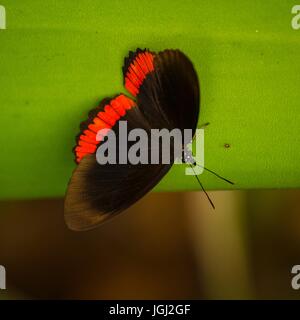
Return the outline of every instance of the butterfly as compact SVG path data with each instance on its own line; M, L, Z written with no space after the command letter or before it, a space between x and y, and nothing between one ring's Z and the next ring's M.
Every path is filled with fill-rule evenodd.
M171 158L170 163L138 164L99 164L96 155L98 148L104 143L106 132L114 131L116 135L116 146L122 137L117 125L122 121L126 121L129 130L139 128L149 132L152 128L172 130L176 128L183 132L186 129L191 129L194 136L196 130L200 109L200 88L197 73L190 59L181 50L166 50L156 53L146 49L138 49L134 51L130 51L124 62L123 70L124 86L133 98L123 94L119 94L113 97L103 99L98 106L90 111L87 120L81 123L80 132L76 138L76 145L73 150L77 166L73 173L69 183L65 198L65 220L68 227L73 230L86 230L93 229L104 221L123 211L135 203L153 188L166 174L172 166L175 160L175 156ZM105 133L99 139L98 135L100 131ZM186 145L182 145L182 150L186 153ZM193 160L189 164L192 168L195 164ZM197 178L202 188L201 181ZM130 148L130 144L126 148Z

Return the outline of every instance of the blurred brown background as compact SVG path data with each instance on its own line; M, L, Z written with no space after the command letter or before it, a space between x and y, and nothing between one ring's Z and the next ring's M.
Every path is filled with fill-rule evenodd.
M64 224L63 215L63 199L0 202L0 264L5 266L7 274L7 290L0 290L0 299L26 298L31 299L66 298L91 299L233 299L300 298L300 292L291 288L291 269L293 265L300 264L300 190L267 190L263 191L229 191L209 192L216 206L216 211L211 209L202 192L172 193L157 193L149 194L126 212L93 231L81 233L69 231Z

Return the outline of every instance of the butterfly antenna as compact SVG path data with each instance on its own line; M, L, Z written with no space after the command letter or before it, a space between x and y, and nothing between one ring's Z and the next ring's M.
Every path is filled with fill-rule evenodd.
M203 124L198 128L200 129L204 129L211 123L207 122Z
M204 129L211 123L207 122L203 124L197 129ZM196 137L196 135L194 135L192 139L194 142L194 140Z
M211 199L208 194L205 190L196 173L192 165L190 163L190 167L191 167L198 182L206 196L210 203L213 209L215 209L215 207Z
M234 182L231 181L221 176L215 172L207 168L196 163L196 165L200 167L213 174L219 178L225 181L230 184L234 185Z

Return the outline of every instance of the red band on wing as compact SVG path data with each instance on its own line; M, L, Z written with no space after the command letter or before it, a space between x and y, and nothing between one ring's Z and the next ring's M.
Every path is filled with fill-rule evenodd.
M142 84L147 75L148 74L154 70L154 66L153 62L154 58L154 54L148 51L141 51L143 52L139 52L130 64L127 71L125 75L125 88L134 96L136 96L139 92L140 87Z
M97 134L100 130L104 130L108 132L116 123L120 118L126 114L126 111L130 109L135 106L134 101L122 94L111 100L108 104L104 106L103 111L98 112L96 116L88 120L89 123L86 130L85 130L79 135L76 146L74 150L76 158L76 161L78 164L85 155L95 153L97 146L101 141L97 140Z

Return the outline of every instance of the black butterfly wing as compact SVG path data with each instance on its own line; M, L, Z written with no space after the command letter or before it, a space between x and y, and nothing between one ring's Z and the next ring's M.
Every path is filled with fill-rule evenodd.
M95 151L84 155L74 171L69 183L65 199L65 221L69 228L73 230L87 230L95 228L105 220L123 211L137 201L152 189L170 169L172 164L124 164L107 164L101 165L97 162ZM137 106L127 109L125 115L120 120L127 121L128 131L135 128L143 128L148 134L151 128L150 124ZM86 130L93 123L91 119L97 114L92 111L88 121L83 123L81 127ZM117 140L116 144L118 147L120 136L118 130L117 121L116 125L112 127L116 135ZM127 151L129 150L133 143L128 142ZM107 103L111 100L104 100ZM117 149L117 159L119 155ZM80 153L84 150L79 149ZM116 106L114 103L109 104ZM145 149L149 149L147 145ZM88 145L86 150L89 150Z
M123 211L132 205L152 189L170 169L171 165L98 165L95 155L89 155L84 157L75 170L70 181L66 195L65 202L65 221L69 228L73 230L80 231L92 229L96 227L105 220Z
M200 109L200 90L198 78L196 71L192 63L186 55L179 50L166 50L156 54L147 50L137 49L136 53L131 52L125 62L123 70L124 74L125 87L136 97L140 109L151 123L155 123L157 127L165 127L169 129L177 128L182 129L192 129L194 134L196 128ZM158 119L157 114L160 115Z

